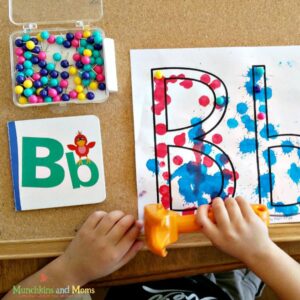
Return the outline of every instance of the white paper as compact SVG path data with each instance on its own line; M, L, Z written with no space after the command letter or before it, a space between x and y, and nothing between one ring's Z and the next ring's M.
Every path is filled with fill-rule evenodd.
M212 197L244 196L249 202L266 204L270 210L272 223L295 222L300 221L300 147L299 107L300 99L300 46L285 46L281 47L256 47L181 49L131 50L131 62L135 140L139 216L143 218L143 209L146 204L160 202L166 207L184 213L190 213L199 205L210 202ZM215 105L216 97L226 102L222 106ZM161 79L156 78L157 69L164 75ZM156 162L159 167L155 170ZM193 138L201 135L199 139Z

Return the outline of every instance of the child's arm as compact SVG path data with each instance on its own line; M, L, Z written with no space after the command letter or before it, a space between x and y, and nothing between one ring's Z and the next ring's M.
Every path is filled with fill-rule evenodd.
M130 215L126 215L120 211L115 211L108 213L101 211L97 211L90 215L64 253L40 270L20 283L21 287L31 287L40 285L53 288L61 288L70 285L81 286L92 280L105 276L117 270L130 261L143 246L143 242L137 241L142 225L135 221L134 217ZM11 291L2 299L16 299Z
M268 285L272 288L281 299L298 299L300 294L300 268L299 264L272 242L268 235L268 231L265 225L256 215L247 201L241 197L237 197L236 199L230 198L224 201L217 197L212 204L212 209L216 220L216 224L212 223L208 216L209 205L203 205L198 208L197 219L202 228L203 233L209 238L216 247L228 254L242 261Z

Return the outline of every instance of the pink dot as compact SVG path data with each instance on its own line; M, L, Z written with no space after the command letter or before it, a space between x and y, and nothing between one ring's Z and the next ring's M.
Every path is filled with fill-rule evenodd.
M164 135L166 132L166 125L162 123L158 124L156 126L156 133L160 135Z
M210 157L206 156L205 156L203 160L204 165L208 167L211 167L213 165L213 161Z
M43 103L44 101L42 97L41 96L37 96L38 100L37 102L39 103Z
M170 208L170 200L169 195L166 195L161 198L161 202L164 208L166 209Z
M74 53L73 56L73 60L76 61L76 62L81 60L81 55L78 53Z
M183 146L185 143L186 142L185 137L185 133L183 133L174 137L174 142L176 146Z
M97 65L97 66L94 67L94 71L98 74L101 74L103 72L103 68L102 67Z
M23 55L24 52L22 48L15 48L15 53L18 57L19 56Z
M163 161L162 160L159 164L160 167L165 167L165 162Z
M235 177L237 181L239 178L239 173L237 172L235 172Z
M184 162L183 161L182 157L177 155L177 157L176 155L173 159L173 163L176 165L180 165Z
M207 74L203 74L200 78L201 81L207 84L211 81L209 80L211 80L209 75Z
M160 186L159 190L160 194L165 195L169 195L169 189L168 185L164 185Z
M38 58L41 60L45 60L47 56L46 53L47 52L42 51L38 54Z
M209 97L208 97L204 95L205 96L201 96L198 101L200 102L198 103L202 106L206 107L210 102Z
M75 90L73 90L69 92L69 95L71 99L76 99L78 94L77 93Z
M157 154L158 157L163 158L167 155L167 145L165 143L161 143L156 146Z
M54 35L50 35L48 39L47 40L49 44L54 44L56 40L56 37Z
M260 113L259 112L257 116L259 120L264 120L265 118L265 114L261 112Z
M74 48L78 48L79 46L79 41L77 39L73 39L71 43Z
M164 172L162 175L165 180L168 180L169 178L169 172Z
M223 140L222 136L219 134L214 134L212 137L212 139L213 143L218 144L220 144Z
M213 80L210 85L210 86L212 89L216 89L220 87L221 86L221 82L218 80Z
M84 56L81 58L81 62L85 65L90 64L90 57L86 56Z
M183 80L180 84L182 86L187 89L191 88L193 85L193 81L188 79L187 80Z
M227 190L227 192L229 195L233 195L234 189L233 187L229 187Z
M81 31L76 31L78 32L74 32L76 33L74 34L76 39L81 39L83 35Z

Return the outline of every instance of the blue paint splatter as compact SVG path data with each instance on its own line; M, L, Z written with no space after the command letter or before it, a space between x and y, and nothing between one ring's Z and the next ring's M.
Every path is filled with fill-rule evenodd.
M207 155L211 153L212 149L212 145L207 143L205 143L202 148L202 152L203 152Z
M275 154L273 150L269 150L270 152L270 165L274 165L276 163L277 159ZM267 164L268 164L268 150L264 150L266 151L263 151L263 156Z
M238 127L238 121L236 119L232 118L230 118L229 120L228 118L227 125L227 126L231 129Z
M172 176L171 181L178 177L179 192L183 197L186 202L191 203L197 203L197 205L206 204L207 200L203 195L208 194L212 199L218 195L222 182L222 177L220 172L216 172L214 175L207 174L207 169L204 165L197 164L194 162L190 162L183 165L176 170Z
M201 124L196 125L190 129L188 133L188 138L189 136L190 141L194 142L194 144L198 144L202 143L198 140L194 140L197 138L204 135L204 130L203 132L202 126L201 119L196 117L191 120L191 125L193 125L199 123Z
M246 154L246 153L250 153L255 152L256 148L256 143L255 138L245 138L245 139L241 141L239 146L240 150L240 152Z
M270 192L270 184L269 175L268 173L266 174L260 175L259 180L260 183L261 197L268 197L268 193ZM274 187L275 181L275 175L272 173L271 172L272 187ZM256 189L256 194L258 194L258 186Z
M269 135L272 136L277 136L278 134L277 130L276 130L274 125L273 124L269 124L268 126L269 130ZM260 132L260 136L265 139L268 139L267 132L267 126L266 124Z
M272 204L277 205L284 205L282 206L273 206L270 201L267 205L269 209L276 209L274 210L278 213L282 213L287 216L288 215L294 215L298 213L299 211L299 207L296 205L294 205L288 206L282 202L277 202Z
M158 174L159 172L159 165L157 160L155 159L149 159L146 164L146 168L147 167L149 171L153 172L154 174Z
M290 166L290 168L287 173L288 173L289 176L295 184L298 184L300 181L300 167L298 166L294 163L293 162Z
M266 113L266 106L264 105L260 105L259 108L259 112Z
M287 140L288 141L283 141L281 147L282 145L282 150L284 154L288 154L292 152L294 149L293 144L292 142Z
M254 120L251 119L249 115L243 115L241 119L243 123L248 131L249 132L254 132L255 130L255 125Z
M248 108L247 104L242 102L240 103L238 103L237 106L237 112L241 114L245 114L247 112Z

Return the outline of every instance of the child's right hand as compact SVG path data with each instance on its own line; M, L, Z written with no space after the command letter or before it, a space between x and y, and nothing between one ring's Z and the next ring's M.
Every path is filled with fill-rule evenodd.
M210 239L215 246L224 252L242 261L247 264L250 260L262 258L269 253L271 247L273 247L273 243L268 235L268 229L258 216L255 214L250 205L245 199L241 197L229 198L224 201L220 198L217 198L213 200L211 208L215 218L216 223L213 223L208 216L209 205L202 205L198 208L197 219L202 228L202 232Z

